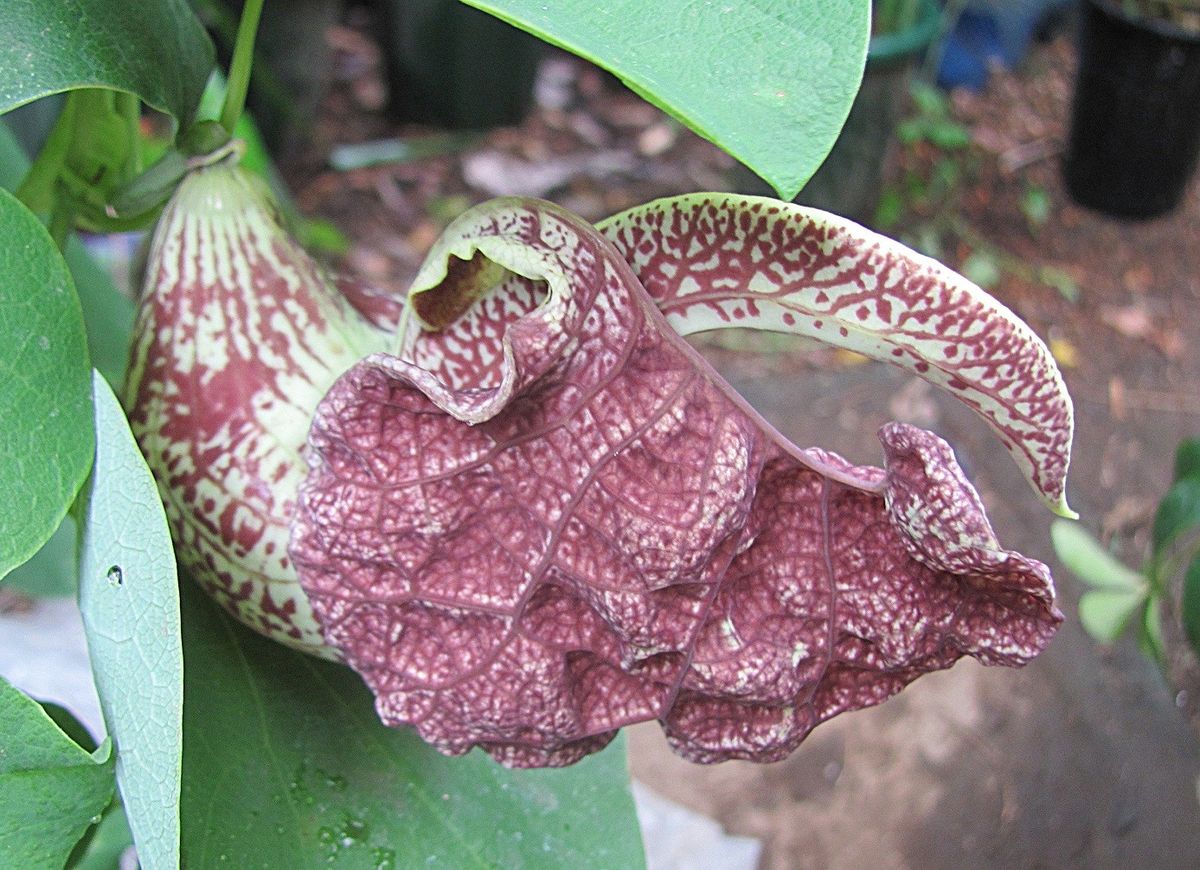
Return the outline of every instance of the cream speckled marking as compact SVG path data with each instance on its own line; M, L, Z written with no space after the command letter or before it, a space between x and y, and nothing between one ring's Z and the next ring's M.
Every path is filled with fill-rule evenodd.
M1073 424L1072 405L1051 353L1031 329L999 302L955 272L887 238L834 215L768 199L721 194L696 194L658 201L629 210L602 223L600 229L627 260L675 330L683 334L736 326L802 334L906 368L959 398L993 428L1042 499L1056 512L1071 515L1064 496Z

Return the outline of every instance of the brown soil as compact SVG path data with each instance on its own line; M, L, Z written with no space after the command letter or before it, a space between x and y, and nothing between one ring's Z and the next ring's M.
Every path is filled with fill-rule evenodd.
M987 669L970 662L923 679L887 704L824 724L789 760L773 765L692 766L671 755L654 724L632 729L632 764L635 775L663 794L714 816L732 832L765 839L764 867L1193 867L1200 852L1200 747L1177 706L1187 706L1128 642L1102 650L1085 637L1074 614L1080 586L1064 569L1055 571L1068 621L1047 653L1022 671ZM936 233L945 260L957 268L980 249L1002 268L994 293L1052 342L1077 407L1077 432L1069 498L1086 525L1136 563L1145 546L1153 507L1168 483L1174 445L1200 430L1200 200L1198 186L1171 217L1134 225L1106 219L1070 204L1058 176L1074 55L1068 41L1037 49L1020 75L997 75L986 94L955 96L954 115L972 131L970 149L948 156L919 141L903 153L897 178L926 179L947 159L958 164L958 181L936 199L906 203L892 232L912 239ZM331 144L427 132L397 127L381 117L375 51L359 27L333 32L338 75L321 113L312 148L285 168L302 210L331 219L354 241L338 266L381 284L403 287L443 225L466 206L522 182L594 220L659 195L725 186L732 162L584 64L556 55L547 65L540 104L522 127L492 132L461 152L335 173L324 161ZM949 439L982 492L1003 544L1054 563L1047 533L1050 520L984 427L963 409L894 369L783 342L743 339L708 348L735 385L798 443L828 446L857 461L879 461L874 429L894 416L935 429ZM1045 282L1044 265L1063 271L1079 289L1076 302ZM1048 213L1031 219L1022 209L1034 190L1048 196Z

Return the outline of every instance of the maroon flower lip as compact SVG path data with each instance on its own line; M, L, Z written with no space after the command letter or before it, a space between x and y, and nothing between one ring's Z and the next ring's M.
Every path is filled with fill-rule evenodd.
M976 493L939 437L911 426L890 424L881 431L885 467L858 467L820 448L801 449L777 434L680 336L733 324L802 333L900 365L958 396L995 430L1043 501L1062 513L1072 424L1070 400L1046 347L1010 312L952 271L840 218L767 200L710 193L664 200L619 215L596 229L552 204L511 198L482 205L456 221L432 252L406 301L336 285L287 235L261 189L242 170L222 161L189 175L164 213L153 243L127 389L131 424L161 488L182 564L230 612L257 630L306 651L348 662L371 686L384 722L410 726L447 754L479 746L511 766L565 765L601 747L625 724L658 718L676 749L691 760L779 759L829 716L882 701L921 674L969 654L987 663L1021 665L1045 646L1061 619L1046 566L999 547Z
M911 426L890 423L881 432L886 468L857 467L822 449L800 450L773 431L679 336L734 321L812 333L902 365L957 394L997 431L1044 500L1061 510L1071 430L1070 404L1046 347L1006 310L951 272L848 223L763 200L699 195L650 205L595 228L549 203L504 199L471 210L446 232L409 294L410 309L425 328L402 330L398 354L372 353L343 374L318 403L308 438L308 466L291 529L290 555L325 638L373 689L384 722L411 726L440 750L457 755L477 745L512 766L564 765L600 748L624 725L658 718L679 754L696 761L781 759L825 718L883 701L919 675L971 654L985 663L1021 665L1045 647L1061 619L1046 566L999 547L976 494L939 437Z

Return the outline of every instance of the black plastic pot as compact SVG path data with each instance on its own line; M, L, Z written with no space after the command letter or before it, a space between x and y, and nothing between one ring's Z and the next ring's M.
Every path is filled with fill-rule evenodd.
M1073 103L1069 144L1063 167L1067 189L1077 203L1113 216L1140 219L1163 215L1179 205L1200 154L1200 36L1156 19L1130 19L1112 0L1083 0L1079 44L1080 63Z
M392 114L399 120L436 124L453 129L472 130L520 123L532 103L534 78L545 47L543 42L490 15L453 0L380 0L378 6L383 15L381 40L384 45Z

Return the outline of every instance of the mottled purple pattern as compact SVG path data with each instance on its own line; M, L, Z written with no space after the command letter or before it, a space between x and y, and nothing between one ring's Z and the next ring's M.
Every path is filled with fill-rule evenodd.
M1053 509L1066 515L1065 486L1073 427L1072 404L1049 351L1029 327L993 298L942 264L835 215L760 198L723 194L697 194L664 200L633 208L602 223L602 233L611 241L673 327L684 333L728 325L807 334L900 365L954 395L991 425L1037 491Z
M346 372L320 403L309 437L310 474L302 489L289 552L327 639L368 682L386 723L411 726L442 751L457 755L477 745L512 766L564 765L600 748L624 725L658 718L676 750L691 760L780 759L797 746L813 726L837 713L878 703L921 674L970 654L988 663L1019 665L1043 649L1060 620L1046 566L999 548L974 492L940 438L898 423L882 430L887 469L856 468L835 455L774 440L759 417L669 327L624 260L587 224L548 204L505 201L475 209L450 229L500 263L515 250L537 253L535 271L552 285L548 296L525 278L504 281L529 302L499 319L508 325L474 361L475 374L419 365L421 339L401 358L376 353ZM453 272L426 298L450 304L480 290ZM492 377L477 370L491 360Z

